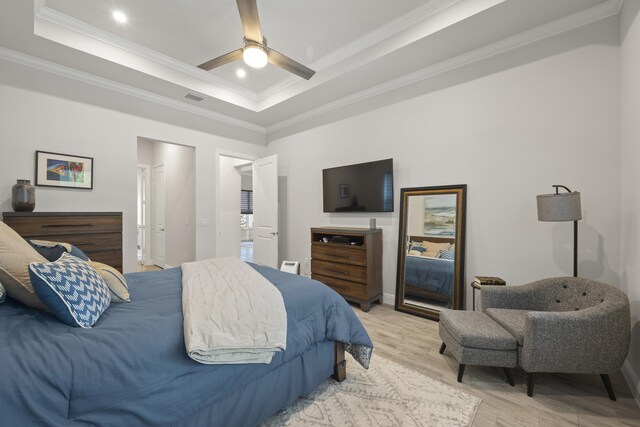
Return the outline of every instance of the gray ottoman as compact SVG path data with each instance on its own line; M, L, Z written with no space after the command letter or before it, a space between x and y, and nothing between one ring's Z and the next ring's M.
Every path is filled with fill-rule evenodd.
M458 376L457 380L461 383L466 365L476 365L502 367L509 384L513 387L514 383L510 373L506 368L512 368L517 366L517 339L484 313L480 312L444 309L440 311L439 333L443 342L440 351L441 355L447 347L459 364Z

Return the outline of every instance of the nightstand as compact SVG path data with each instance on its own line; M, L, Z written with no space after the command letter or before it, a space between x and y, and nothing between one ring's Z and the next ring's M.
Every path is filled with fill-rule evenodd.
M498 277L494 277L476 276L475 280L471 284L472 290L473 288L472 305L473 311L475 311L475 298L476 290L482 290L482 286L505 286L506 282L502 279Z

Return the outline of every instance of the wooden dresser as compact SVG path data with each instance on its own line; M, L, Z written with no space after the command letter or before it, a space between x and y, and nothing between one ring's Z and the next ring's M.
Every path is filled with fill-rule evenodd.
M382 303L382 229L325 227L311 228L311 278L327 285L343 296L346 300L358 303L363 311L368 312L375 301Z
M30 212L4 212L2 220L24 238L30 240L46 240L70 243L81 249L91 260L107 264L122 272L123 261L122 248L122 212Z

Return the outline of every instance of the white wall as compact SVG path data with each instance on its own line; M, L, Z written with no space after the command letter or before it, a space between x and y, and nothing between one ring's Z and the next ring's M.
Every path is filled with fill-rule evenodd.
M302 260L310 256L309 227L326 225L368 226L368 218L374 215L383 231L383 285L387 303L395 293L398 221L400 188L468 183L466 290L468 307L471 297L468 285L474 275L499 275L512 284L520 284L544 277L572 274L572 223L538 223L535 195L552 191L551 184L561 184L582 192L584 220L580 222L580 275L616 284L620 249L619 209L620 203L619 180L620 153L619 148L618 27L615 19L535 44L527 49L490 59L498 70L413 99L277 140L269 144L268 151L279 155L280 164L287 170L288 196L287 259ZM395 210L394 214L323 214L321 170L328 167L393 157L394 161ZM578 40L578 46L559 52L558 46L573 46ZM532 61L522 60L531 51Z
M628 294L631 305L632 337L630 352L627 361L625 373L637 400L640 404L640 346L640 224L640 174L637 169L640 162L640 122L638 116L640 107L640 1L626 1L621 14L621 140L622 148L621 153L622 165L621 169L622 203L622 243L621 288Z
M124 269L128 272L136 270L136 188L137 138L142 137L163 141L178 141L182 144L196 148L195 177L196 258L201 259L215 256L215 187L217 173L216 150L224 149L256 156L264 152L264 147L240 142L101 108L8 85L4 79L10 79L15 66L5 69L5 63L0 63L0 210L10 211L10 189L17 178L33 179L35 150L41 150L90 156L95 158L94 191L55 189L40 187L36 189L37 211L122 211L124 223L123 240L124 248ZM209 227L200 225L203 219L208 219ZM82 84L76 84L77 90L84 90Z
M252 174L241 174L241 190L247 190L252 191L253 189L253 179Z

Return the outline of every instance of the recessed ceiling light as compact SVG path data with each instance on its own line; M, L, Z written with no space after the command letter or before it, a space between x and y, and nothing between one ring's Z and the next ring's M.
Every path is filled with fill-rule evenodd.
M246 71L244 69L240 68L236 70L236 73L237 77L242 78L246 77Z
M123 12L119 11L114 11L112 14L113 17L117 22L122 23L126 23L127 21L127 17Z

